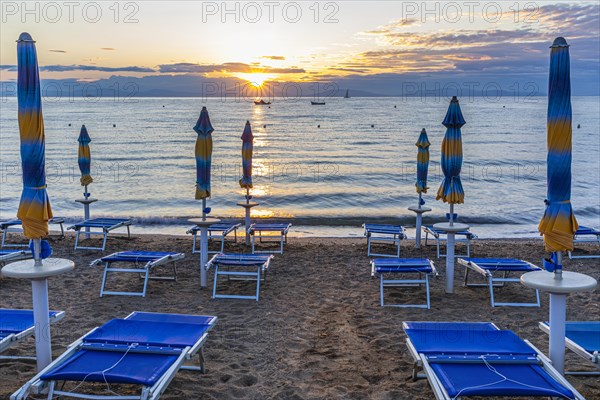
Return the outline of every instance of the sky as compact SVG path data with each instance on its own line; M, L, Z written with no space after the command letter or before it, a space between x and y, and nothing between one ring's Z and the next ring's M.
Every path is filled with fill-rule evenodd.
M164 94L170 85L188 96L186 89L202 82L251 82L257 87L265 82L323 83L334 82L339 88L351 88L355 93L390 95L436 89L436 85L509 91L545 93L550 45L556 36L564 36L570 44L574 94L598 95L600 68L600 1L588 1L322 1L266 1L262 2L156 1L115 2L111 1L37 2L1 1L0 79L5 87L16 79L16 38L25 30L36 40L42 79L48 82L136 82L142 94Z

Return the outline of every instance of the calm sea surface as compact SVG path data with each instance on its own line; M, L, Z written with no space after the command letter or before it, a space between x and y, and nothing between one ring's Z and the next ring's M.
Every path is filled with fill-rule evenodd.
M224 101L217 99L144 98L131 101L69 99L44 102L48 189L55 215L74 221L83 215L82 206L74 201L82 194L77 163L77 139L81 125L85 124L91 137L93 183L89 190L99 201L92 205L92 216L128 216L137 218L133 232L184 233L188 218L201 215L201 202L194 200L195 169L194 148L196 134L192 129L203 105L207 105L214 128L211 215L226 218L241 218L244 211L235 204L244 200L244 192L238 184L241 172L241 135L246 119L251 122L255 139L253 200L261 204L253 210L256 217L291 220L296 227L295 236L338 236L361 235L360 224L365 221L396 222L414 226L414 216L406 207L418 204L415 189L416 140L422 128L426 128L431 142L430 189L424 200L434 211L426 214L425 222L437 222L443 218L449 207L434 198L442 177L439 165L441 144L445 130L441 123L448 107L448 99L394 98L328 98L326 106L312 106L309 99L292 100L275 99L270 107L256 106L250 101ZM546 98L515 99L508 97L493 101L483 98L461 99L461 107L467 123L462 129L464 150L463 183L466 195L465 204L456 206L460 221L473 225L472 230L484 237L537 236L537 223L543 213L546 190ZM574 97L573 102L573 177L572 200L576 215L581 224L600 226L600 97ZM21 190L21 183L16 98L0 102L0 220L15 217Z

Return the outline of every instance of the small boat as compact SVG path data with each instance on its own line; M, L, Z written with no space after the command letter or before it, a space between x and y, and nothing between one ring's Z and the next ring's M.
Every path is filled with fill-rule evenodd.
M321 102L311 101L311 105L323 105L327 104L325 102Z
M347 89L345 94L344 97L345 98L350 98L349 94L349 90Z
M262 99L261 99L257 101L254 101L254 104L257 105L269 105L272 103L270 102L266 102Z

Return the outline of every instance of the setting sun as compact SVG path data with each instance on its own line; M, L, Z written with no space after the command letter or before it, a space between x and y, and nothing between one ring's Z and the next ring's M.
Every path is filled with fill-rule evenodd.
M270 74L262 73L239 73L235 75L240 78L248 81L252 86L257 87L261 87L264 83L266 81L274 78L274 75Z

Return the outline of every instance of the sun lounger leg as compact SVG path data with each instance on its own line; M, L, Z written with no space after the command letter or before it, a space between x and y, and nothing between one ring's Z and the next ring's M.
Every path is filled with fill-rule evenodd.
M383 280L384 282L383 274L380 274L380 304L382 308L384 305L384 289Z
M438 238L436 238L437 255L438 260L440 257L440 239Z
M223 233L221 240L221 250L220 250L222 254L224 251L225 240L225 236Z
M259 295L261 276L261 270L262 266L258 266L257 269L257 276L256 295L256 300L258 303L259 299Z
M145 297L149 276L149 274L150 268L148 267L145 268L145 272L144 283L142 293L142 297Z
M284 249L284 245L285 235L282 234L280 240L280 254L283 254Z
M131 238L130 233L130 227L131 226L127 225L127 229L128 239L129 239Z
M8 230L7 228L3 230L2 239L1 248L4 248L5 244L5 240L7 235L7 230Z
M255 239L256 235L255 232L252 236L252 254L255 254Z
M107 263L106 261L103 275L102 282L101 284L100 297L103 297L105 287L107 276L109 265L108 261Z
M491 275L488 277L489 285L490 296L491 302L491 306L494 307L495 307L494 293L493 287L494 289L494 285L492 276Z
M80 229L78 229L76 235L75 243L74 246L74 250L77 250L78 246L78 244L80 236Z
M470 257L470 240L467 236L467 257Z
M427 309L430 309L430 295L429 278L429 274L425 274L426 293L427 305Z
M106 242L107 242L108 231L106 230L104 230L103 235L103 241L101 251L105 251Z
M214 299L216 298L217 282L218 277L219 273L219 264L215 265L214 279L213 286L213 293L212 298Z
M369 234L368 239L368 257L372 256L371 255L371 237Z

